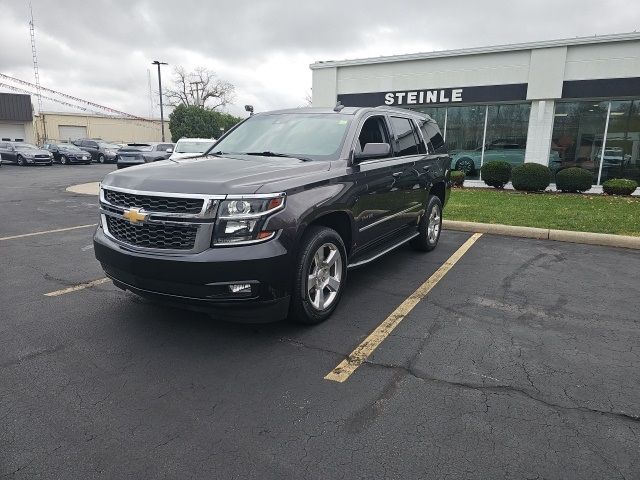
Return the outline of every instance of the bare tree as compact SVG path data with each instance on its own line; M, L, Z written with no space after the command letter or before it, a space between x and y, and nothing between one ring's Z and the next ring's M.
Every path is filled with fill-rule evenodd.
M174 70L174 74L173 79L174 87L166 89L164 93L167 100L167 104L175 107L179 105L193 106L197 106L211 110L228 105L233 101L235 86L229 82L219 79L216 74L212 71L203 67L196 68L193 72L186 72L182 66L177 66Z

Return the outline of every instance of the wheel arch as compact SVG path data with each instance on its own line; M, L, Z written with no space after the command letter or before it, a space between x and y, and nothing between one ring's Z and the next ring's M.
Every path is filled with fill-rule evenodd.
M352 250L354 237L354 224L352 216L347 211L339 210L332 210L323 212L306 221L300 231L298 237L298 242L307 230L313 226L322 226L330 228L336 231L343 240L348 257Z

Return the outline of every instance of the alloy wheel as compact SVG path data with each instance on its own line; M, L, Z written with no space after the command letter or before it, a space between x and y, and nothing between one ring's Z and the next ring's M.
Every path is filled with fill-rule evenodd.
M438 205L433 205L429 217L427 228L427 235L428 241L432 243L437 240L440 232L441 224L441 217L440 210Z
M342 258L340 252L335 244L331 243L325 243L318 249L313 257L309 270L307 282L307 293L308 299L312 306L317 310L324 310L330 307L335 301L341 286L342 278Z
M105 159L104 155L100 155L98 159L99 163L103 164L105 163Z
M62 155L60 158L60 163L64 165L68 164L67 163L67 159L66 156Z

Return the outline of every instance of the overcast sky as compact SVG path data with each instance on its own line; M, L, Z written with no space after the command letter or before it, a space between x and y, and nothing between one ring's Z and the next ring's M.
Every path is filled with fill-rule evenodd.
M150 112L148 72L151 68L154 116L158 116L156 70L149 63L157 58L170 64L163 71L163 82L170 82L172 66L181 65L188 69L200 66L214 70L218 76L236 85L235 103L227 111L242 115L245 103L254 104L257 111L304 105L311 88L310 63L320 60L334 60L478 46L626 32L640 30L640 3L629 0L499 0L440 2L415 1L349 0L266 0L219 2L202 0L32 0L35 22L41 85L134 114L148 116ZM29 81L34 79L29 32L29 0L0 0L0 72ZM66 110L61 106L45 101L44 110Z

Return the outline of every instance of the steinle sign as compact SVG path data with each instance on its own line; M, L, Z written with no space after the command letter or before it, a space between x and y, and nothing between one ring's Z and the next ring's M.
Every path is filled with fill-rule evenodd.
M463 102L463 88L456 89L424 90L417 91L397 92L387 92L385 95L385 105L419 105L433 103Z

